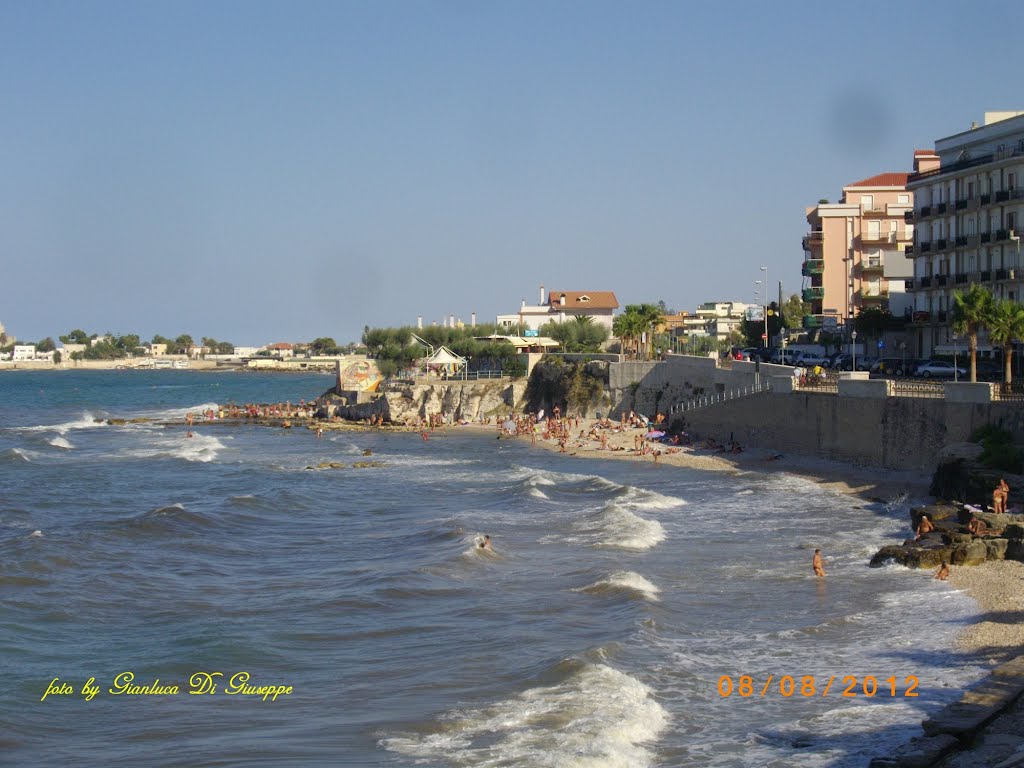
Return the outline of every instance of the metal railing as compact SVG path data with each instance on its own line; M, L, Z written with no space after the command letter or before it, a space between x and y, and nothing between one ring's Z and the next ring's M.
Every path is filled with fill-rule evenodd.
M764 379L760 383L732 389L727 391L711 393L673 404L669 409L669 414L675 414L707 407L720 403L727 402L763 392L771 391L770 379Z
M1017 381L1010 384L1000 383L993 387L993 400L1006 401L1024 401L1024 382Z
M816 376L812 373L806 373L798 379L794 379L794 389L803 392L814 392L834 394L838 394L838 377L832 372L827 371Z
M902 397L944 398L944 384L941 382L930 382L911 380L892 380L892 395Z

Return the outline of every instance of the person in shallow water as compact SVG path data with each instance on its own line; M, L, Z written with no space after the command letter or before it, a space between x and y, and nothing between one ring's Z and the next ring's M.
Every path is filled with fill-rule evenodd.
M823 560L820 549L815 549L814 555L812 561L812 567L815 575L819 577L825 577L825 572L823 566Z
M491 542L491 538L489 535L485 535L483 541L479 541L479 548L489 551L493 551Z
M940 580L947 580L950 572L949 566L946 561L942 561L941 565L935 574L934 578Z

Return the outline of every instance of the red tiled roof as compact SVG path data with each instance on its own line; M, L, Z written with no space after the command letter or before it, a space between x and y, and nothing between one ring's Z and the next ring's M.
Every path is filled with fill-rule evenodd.
M282 350L293 349L293 345L289 343L285 342L277 342L279 343L274 343L267 346L267 349Z
M860 187L905 187L907 183L909 174L905 172L895 173L884 173L847 185L843 188Z
M934 150L922 149L915 149L914 153L914 157L929 156L937 156Z
M558 291L552 290L549 295L549 306L554 307L561 307L561 296L565 295L565 303L564 307L567 311L571 310L592 309L617 309L619 305L613 291Z

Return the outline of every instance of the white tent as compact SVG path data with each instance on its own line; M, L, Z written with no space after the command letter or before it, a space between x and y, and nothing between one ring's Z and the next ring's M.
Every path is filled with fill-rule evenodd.
M440 366L449 365L454 365L459 368L465 364L466 359L455 354L442 345L431 355L424 360L427 365L436 365Z

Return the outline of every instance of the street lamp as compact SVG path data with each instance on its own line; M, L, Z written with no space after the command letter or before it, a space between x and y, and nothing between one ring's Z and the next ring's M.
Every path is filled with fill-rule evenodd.
M764 301L765 305L764 310L764 325L765 345L766 349L769 347L768 340L768 306L769 302L768 297L768 293L767 266L761 266L760 268L763 273L764 271Z
M851 370L855 372L856 370L856 347L857 331L853 330L851 335L852 337L851 351L852 359L852 366Z
M954 343L954 382L958 382L958 371L957 358L958 346L957 348L958 335L955 333L952 334L952 339Z

